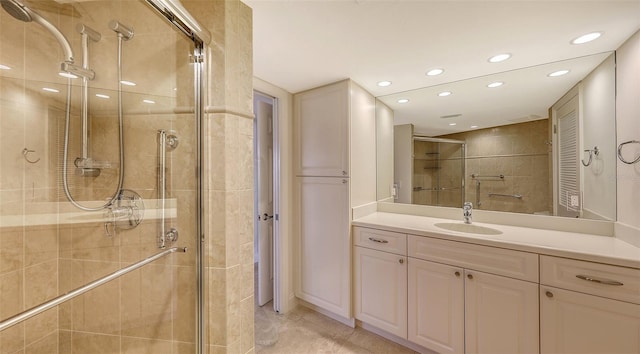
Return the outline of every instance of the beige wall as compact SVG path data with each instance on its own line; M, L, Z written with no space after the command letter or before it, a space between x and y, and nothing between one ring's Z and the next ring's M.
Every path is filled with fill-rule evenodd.
M550 205L548 149L548 119L472 131L455 134L438 137L466 141L466 193L465 200L473 202L476 208L476 185L470 174L489 175L505 175L504 180L494 179L481 180L481 204L480 209L512 212L529 213L550 211ZM522 199L518 199L506 197L489 197L487 193L512 194L522 195Z
M639 31L620 47L616 54L617 66L616 85L617 91L616 110L617 144L631 140L640 140L640 99L639 95L640 89L640 33ZM617 160L617 215L619 223L635 228L636 235L640 235L640 183L640 162L633 165L628 165ZM640 144L625 145L624 152L625 159L631 160L640 155ZM640 246L640 236L636 236L637 241Z

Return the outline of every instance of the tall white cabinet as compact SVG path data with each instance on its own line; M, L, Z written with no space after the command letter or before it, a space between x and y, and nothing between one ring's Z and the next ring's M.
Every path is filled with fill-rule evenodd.
M376 202L376 158L375 105L374 97L352 81L346 80L293 95L294 97L294 155L296 179L295 197L297 229L295 237L295 295L302 300L347 319L351 317L351 266L350 235L351 207Z

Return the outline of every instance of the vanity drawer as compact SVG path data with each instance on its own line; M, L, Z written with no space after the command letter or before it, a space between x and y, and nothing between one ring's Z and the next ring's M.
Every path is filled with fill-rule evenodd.
M406 255L407 236L405 234L374 229L358 227L354 227L354 245L383 251L401 255Z
M541 256L541 284L605 297L640 304L640 269L636 269L576 260L549 256Z
M453 241L410 235L408 235L408 248L410 257L437 262L509 277L538 283L538 254L531 253Z

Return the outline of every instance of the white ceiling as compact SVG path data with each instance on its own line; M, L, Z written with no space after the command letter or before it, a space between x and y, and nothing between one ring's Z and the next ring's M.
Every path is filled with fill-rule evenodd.
M519 69L614 50L640 28L640 0L616 1L409 1L402 0L388 1L361 0L349 1L291 0L287 1L242 0L254 9L254 75L292 93L299 92L350 77L376 97ZM595 41L581 45L569 44L572 39L592 31L603 31L603 36ZM512 53L512 59L499 63L488 63L489 56L505 52ZM402 120L404 111L416 100L400 107L393 107L397 118ZM429 77L424 74L432 68L445 68L445 74ZM393 81L392 85L384 88L376 86L380 80ZM527 100L527 94L520 94L521 99ZM500 89L507 90L510 86L506 85Z

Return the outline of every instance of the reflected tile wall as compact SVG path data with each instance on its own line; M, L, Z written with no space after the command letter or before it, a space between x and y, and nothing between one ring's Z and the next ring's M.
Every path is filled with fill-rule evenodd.
M465 200L473 202L475 208L489 210L524 213L549 212L551 194L549 180L549 147L546 143L549 139L549 126L548 119L478 130L444 136L441 138L446 138L466 141L467 154L466 163L466 187ZM481 206L476 206L476 182L469 176L473 173L483 175L505 175L504 180L496 179L482 179L481 184ZM521 194L523 199L495 196L489 197L488 193L509 194Z

